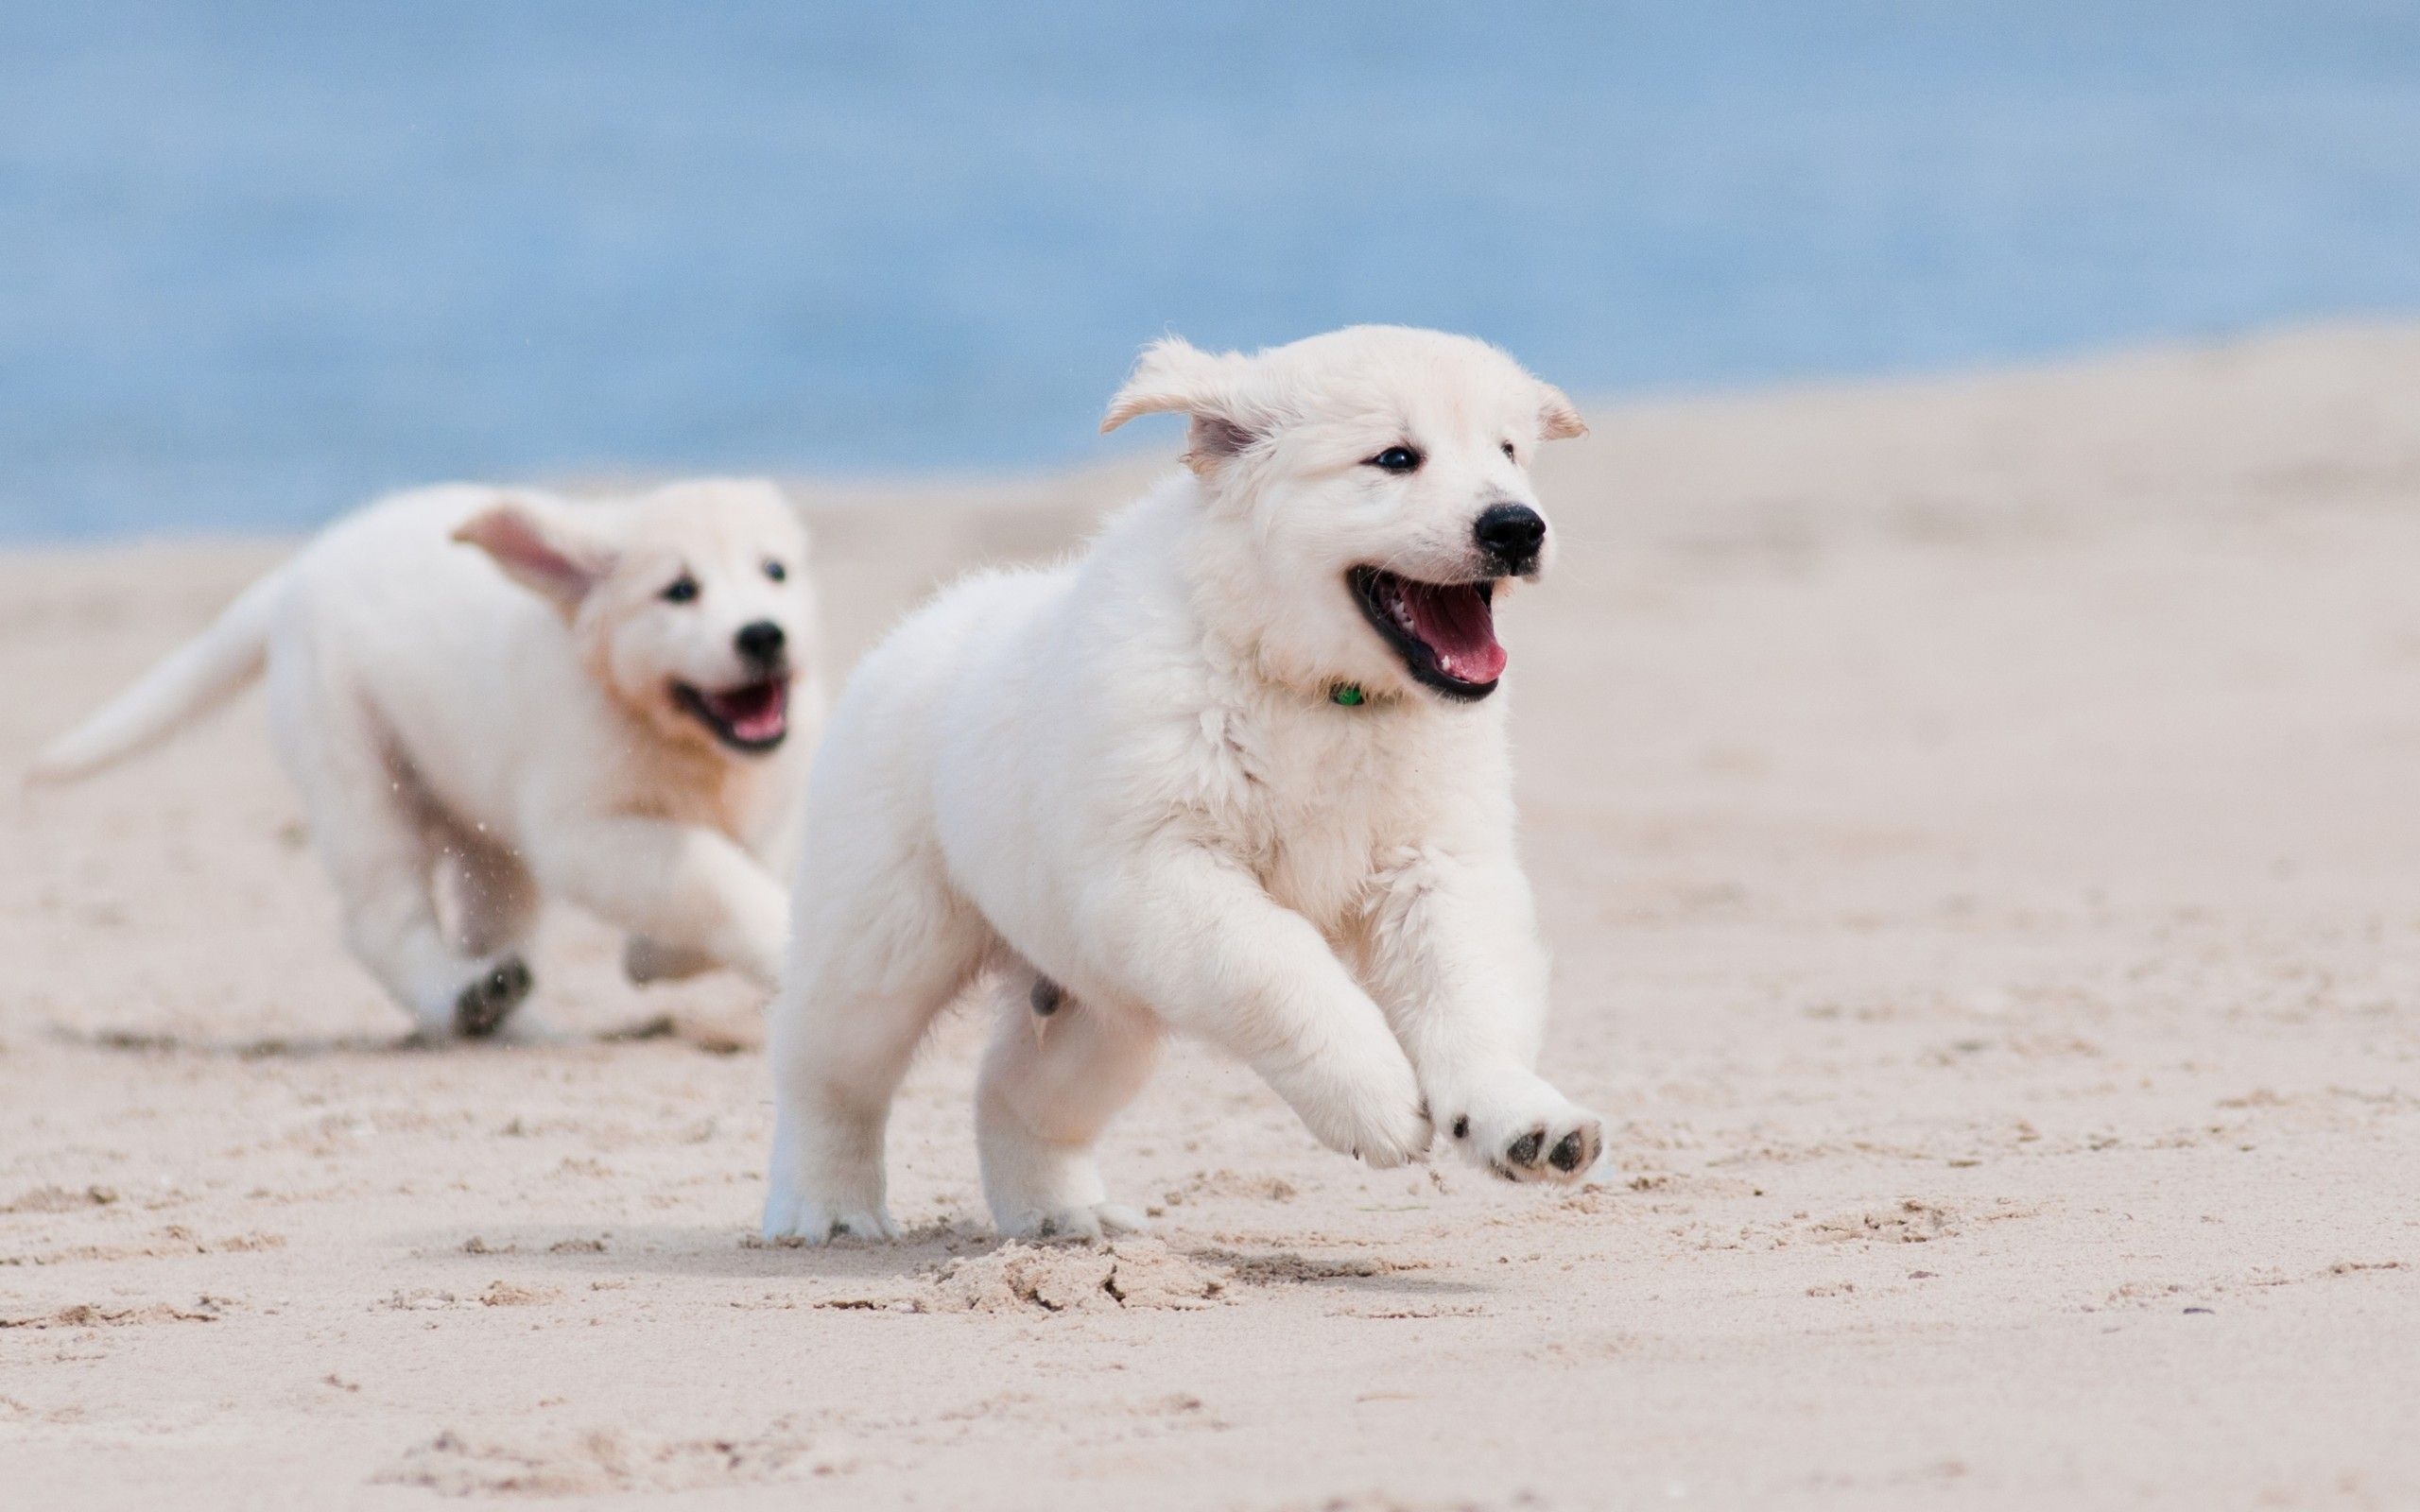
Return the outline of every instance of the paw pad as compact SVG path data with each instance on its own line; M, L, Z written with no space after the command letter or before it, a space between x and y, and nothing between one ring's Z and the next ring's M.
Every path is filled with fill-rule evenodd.
M1547 1158L1549 1164L1559 1171L1569 1173L1576 1170L1583 1161L1585 1146L1582 1131L1576 1128L1565 1135L1554 1147Z
M534 981L528 967L517 956L506 958L462 989L456 999L456 1029L466 1038L483 1038L493 1034L530 990Z

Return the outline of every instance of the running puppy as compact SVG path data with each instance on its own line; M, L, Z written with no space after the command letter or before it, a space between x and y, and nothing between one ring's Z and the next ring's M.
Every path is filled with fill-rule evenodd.
M1419 1158L1436 1123L1470 1159L1514 1179L1572 1179L1599 1158L1602 1125L1536 1075L1548 977L1515 847L1493 596L1544 571L1553 548L1527 472L1538 445L1585 429L1566 397L1480 341L1399 328L1353 328L1246 357L1159 342L1108 408L1104 430L1155 410L1189 416L1188 466L1117 516L1081 557L1051 571L988 574L959 584L895 629L849 679L810 782L791 958L770 1023L778 1116L763 1229L770 1237L890 1236L882 1143L890 1101L928 1021L988 965L1002 968L977 1111L987 1203L1004 1231L1090 1235L1140 1226L1137 1213L1108 1203L1091 1149L1106 1122L1138 1091L1165 1029L1199 1035L1251 1063L1323 1143L1383 1167Z
M729 967L772 988L786 934L794 818L822 696L813 667L815 620L804 526L769 483L709 479L673 485L632 500L579 505L530 490L452 485L396 496L338 523L237 599L216 623L38 758L34 781L78 778L147 747L267 672L274 745L302 796L316 847L340 895L351 949L428 1037L489 1035L500 1028L532 986L521 951L545 895L560 896L631 932L624 965L635 982ZM441 924L441 891L455 927Z

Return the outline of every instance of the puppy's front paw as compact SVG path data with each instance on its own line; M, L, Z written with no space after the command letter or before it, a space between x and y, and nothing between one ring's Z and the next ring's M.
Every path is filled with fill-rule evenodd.
M1431 1142L1431 1128L1410 1065L1398 1051L1390 1057L1373 1057L1367 1064L1339 1065L1334 1057L1321 1057L1272 1083L1311 1130L1324 1144L1380 1168L1395 1167L1423 1157Z
M456 995L454 1006L455 1031L465 1038L486 1038L495 1033L531 990L535 981L527 964L515 954L498 958Z
M804 1195L777 1191L769 1196L762 1226L763 1237L769 1242L799 1242L816 1247L844 1237L887 1241L898 1239L899 1229L884 1208L822 1202Z
M999 1223L1004 1237L1027 1240L1096 1240L1146 1232L1150 1227L1148 1218L1139 1211L1120 1204L1106 1202L1096 1204L1077 1204L1049 1209L1028 1208Z
M1525 1074L1474 1092L1438 1109L1454 1144L1470 1159L1510 1180L1567 1182L1578 1178L1594 1166L1605 1149L1602 1119L1572 1104L1540 1078Z
M1399 1166L1425 1158L1431 1144L1433 1132L1429 1120L1417 1102L1408 1107L1391 1103L1363 1122L1348 1151L1373 1167L1384 1169Z

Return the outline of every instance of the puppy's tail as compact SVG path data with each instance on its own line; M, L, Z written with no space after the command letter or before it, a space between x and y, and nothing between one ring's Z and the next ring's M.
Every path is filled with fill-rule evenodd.
M184 725L219 706L259 676L264 668L269 629L286 579L282 569L251 585L202 634L157 663L126 691L43 750L26 773L27 783L60 783L89 775L149 747Z

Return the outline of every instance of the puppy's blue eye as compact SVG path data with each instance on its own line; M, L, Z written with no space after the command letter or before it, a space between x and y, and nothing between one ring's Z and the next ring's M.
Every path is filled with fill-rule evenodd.
M784 582L787 576L786 566L778 560L768 560L764 564L763 570L767 577L776 583Z
M699 585L691 576L683 574L662 591L661 596L665 601L676 604L684 604L695 600L700 594Z
M1365 464L1392 473L1409 473L1417 470L1423 461L1421 454L1413 448L1399 445L1389 448L1367 459Z

